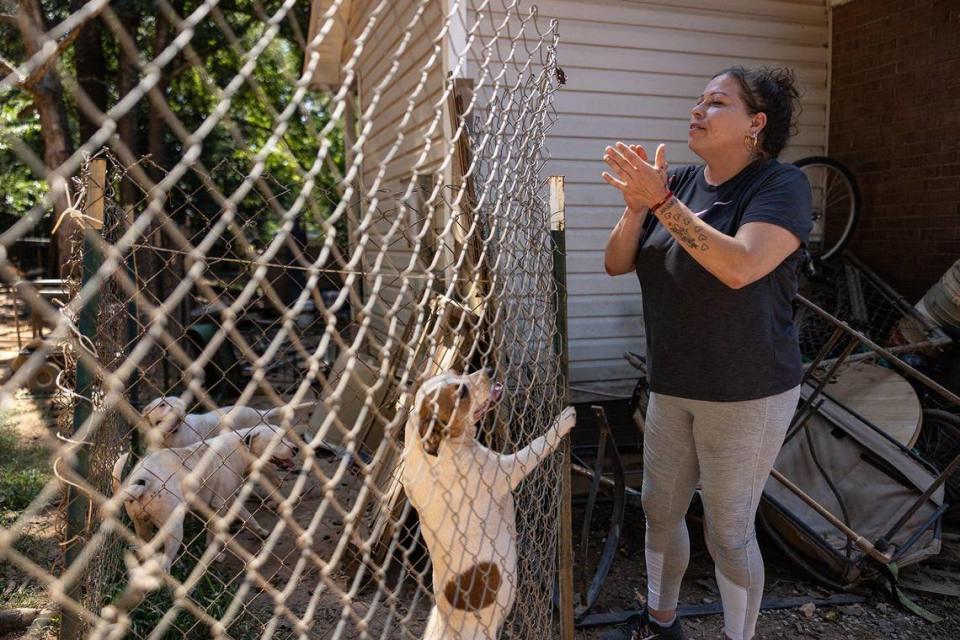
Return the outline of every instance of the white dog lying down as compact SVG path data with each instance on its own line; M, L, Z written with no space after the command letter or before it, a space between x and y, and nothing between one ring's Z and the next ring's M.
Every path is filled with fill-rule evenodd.
M224 406L213 412L186 414L186 404L181 398L173 396L157 397L144 407L141 414L151 426L163 432L163 446L170 448L183 447L217 435L222 431L222 425L226 423L226 417L230 416L232 430L249 428L266 424L280 424L282 420L281 408L262 410L240 405ZM311 402L296 406L295 410L314 407L316 403Z
M200 502L222 516L243 484L254 459L264 453L276 431L276 427L262 425L225 433L183 448L164 449L151 453L139 461L121 485L121 476L128 454L123 454L114 465L113 474L114 492L123 491L125 509L133 522L137 536L146 541L150 539L154 527L165 533L163 569L170 570L182 542L184 518L188 509L176 507L185 503L183 483L189 473L195 470L195 491ZM269 461L281 469L290 470L299 451L295 444L284 438L274 445ZM241 503L236 506L237 517L261 537L268 534ZM214 542L213 522L208 522L207 546Z
M493 640L513 605L517 581L517 558L514 501L511 491L553 451L577 422L574 408L566 407L547 433L513 455L500 454L485 447L476 440L477 421L499 398L503 386L493 381L491 369L465 375L447 371L422 383L405 427L403 487L420 517L421 529L432 560L435 603L423 637L427 640Z

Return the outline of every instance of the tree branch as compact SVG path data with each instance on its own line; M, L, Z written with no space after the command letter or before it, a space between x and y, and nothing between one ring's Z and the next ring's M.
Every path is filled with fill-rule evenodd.
M83 25L81 24L58 42L56 52L52 55L48 56L44 63L36 69L25 79L21 81L21 85L32 92L36 91L36 86L46 74L49 69L58 61L62 52L72 45L78 36Z
M42 8L39 0L21 0L19 14L13 17L13 22L18 28L29 59L42 49L45 41L50 39L49 34L56 32L59 27L47 31ZM105 4L96 11L84 16L82 21L77 24L57 41L55 53L48 55L42 64L31 72L29 76L24 79L20 78L20 85L32 93L37 93L37 86L43 79L51 67L55 64L66 49L74 43L86 23L97 18L107 5Z
M10 62L1 56L0 57L0 72L5 76L13 74L17 75L17 81L19 85L22 81L22 76L17 68Z

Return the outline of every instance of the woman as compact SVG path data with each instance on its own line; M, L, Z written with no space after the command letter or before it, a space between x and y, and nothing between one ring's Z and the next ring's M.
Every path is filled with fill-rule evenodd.
M731 640L746 640L754 636L765 575L753 525L761 494L797 404L802 370L797 334L791 317L801 250L812 227L810 186L801 170L776 160L794 127L799 95L789 70L733 67L712 78L690 113L688 145L706 164L668 171L664 144L658 147L652 165L641 145L606 147L604 180L621 191L627 207L607 242L604 267L611 276L636 271L642 288L651 396L645 423L642 501L646 519L647 610L605 638L684 638L676 613L681 579L689 560L689 542L684 517L699 480L702 486L708 548L714 560L723 607L725 636Z

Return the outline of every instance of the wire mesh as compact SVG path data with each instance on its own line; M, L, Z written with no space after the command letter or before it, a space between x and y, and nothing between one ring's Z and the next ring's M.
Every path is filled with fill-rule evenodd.
M0 387L0 402L12 403L54 370L53 395L62 408L50 459L51 481L0 530L0 557L41 588L61 616L60 637L123 638L198 637L279 638L551 637L559 500L559 423L562 376L553 346L555 290L543 167L556 81L557 28L517 3L403 1L159 1L145 8L94 0L43 14L39 3L23 2L3 27L18 45L3 49L1 91L14 101L33 101L40 126L30 130L3 125L5 158L39 186L0 238L0 275L41 331ZM16 256L21 240L47 233L62 295L54 302ZM410 449L425 446L403 435L423 419L439 425L442 464L423 476L403 471ZM28 553L25 538L40 520L59 523L61 556L48 563ZM405 492L425 485L438 490L420 507L454 528L453 537L424 534ZM471 375L447 412L420 385L449 371ZM105 95L98 95L90 75L90 41L103 44ZM500 489L517 451L530 459L506 495ZM437 584L436 552L467 559ZM480 475L461 451L481 452L495 463ZM477 424L476 440L457 441L455 423ZM60 103L46 105L42 82Z
M803 279L800 293L819 307L881 347L892 348L898 353L918 352L936 343L945 343L945 334L934 326L877 276L849 254L825 266L814 276ZM798 329L801 353L806 362L813 361L824 347L830 344L830 338L836 328L822 317L799 305L795 319ZM838 345L828 357L836 356L842 345Z

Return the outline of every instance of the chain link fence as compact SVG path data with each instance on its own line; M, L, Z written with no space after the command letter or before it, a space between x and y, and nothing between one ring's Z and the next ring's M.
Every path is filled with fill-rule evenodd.
M4 152L43 188L0 238L0 276L45 330L0 386L0 402L9 403L47 374L60 409L47 486L0 531L0 557L20 574L44 587L62 638L430 638L556 637L553 609L560 503L557 417L563 407L563 375L555 345L558 325L544 162L556 73L557 28L517 2L159 1L139 8L95 0L52 11L21 1L6 26L24 45L4 54L1 90L13 100L34 100L40 118L36 138L4 124ZM13 259L18 240L52 232L53 257L65 295L52 302ZM25 539L39 521L58 523L60 555L48 562L30 554ZM108 95L97 95L90 74L90 30L96 28ZM37 87L56 85L64 119L52 119ZM71 127L63 154L51 153L59 125ZM429 464L418 472L403 469L412 449ZM422 531L424 512L445 531ZM406 493L429 496L414 510ZM468 445L473 424L480 447ZM501 489L510 470L513 492Z

